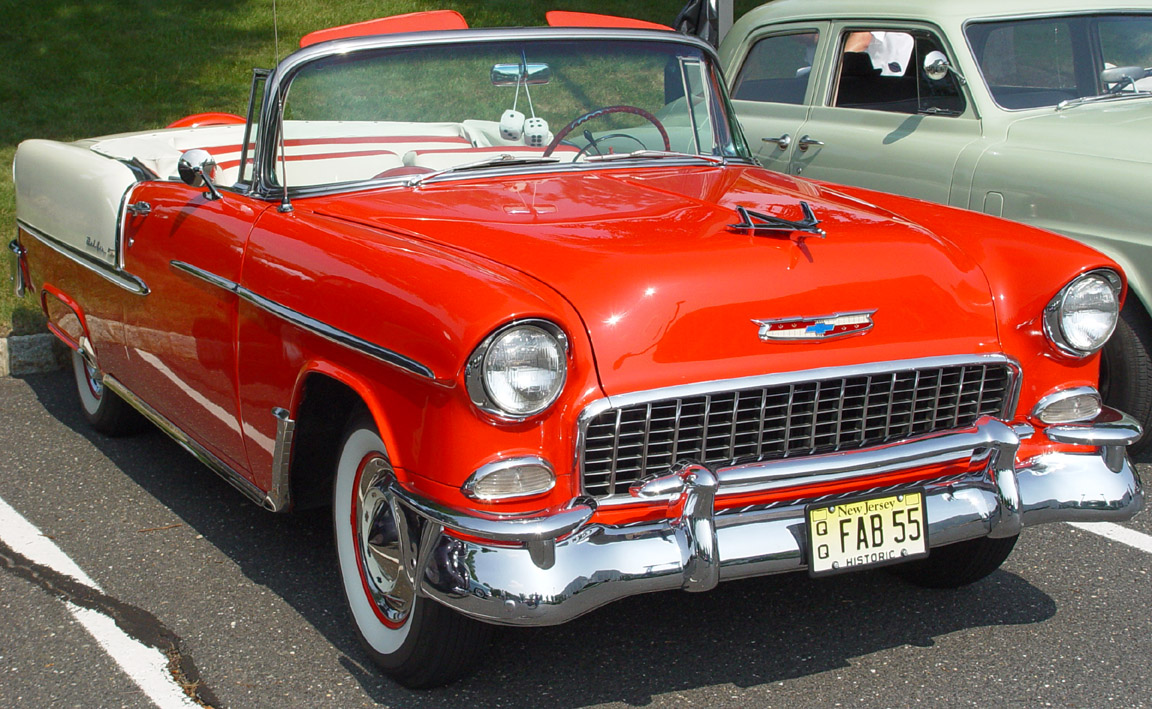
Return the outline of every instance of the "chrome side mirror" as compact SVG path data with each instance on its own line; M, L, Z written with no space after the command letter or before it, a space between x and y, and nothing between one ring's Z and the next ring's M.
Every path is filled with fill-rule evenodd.
M207 187L208 191L205 195L211 200L220 200L222 196L215 186L214 181L218 174L218 167L214 158L208 151L201 149L191 149L182 154L177 165L179 176L184 183L192 187Z
M953 66L949 62L943 52L935 50L930 52L925 56L923 68L927 77L933 81L939 81L945 78L950 71L962 85L968 83L961 73Z

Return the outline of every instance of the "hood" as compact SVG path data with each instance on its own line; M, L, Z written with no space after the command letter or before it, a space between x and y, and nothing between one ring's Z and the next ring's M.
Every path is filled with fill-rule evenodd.
M1149 155L1146 149L1148 135L1152 133L1152 96L1083 104L1057 111L1053 109L1016 120L1009 129L1008 140L1013 147L1027 147L1045 152L1092 156L1114 160L1149 162Z
M808 183L757 168L711 167L619 170L427 184L416 190L400 188L309 200L308 208L325 215L405 232L518 269L552 288L573 305L592 344L602 387L607 394L776 372L943 355L985 353L999 351L993 305L985 277L973 261L951 243L879 209ZM818 316L873 310L874 327L866 333L815 341L763 341L756 321ZM739 222L736 206L790 220L803 219L801 201L808 203L826 234L825 238L778 232L756 234L728 226Z

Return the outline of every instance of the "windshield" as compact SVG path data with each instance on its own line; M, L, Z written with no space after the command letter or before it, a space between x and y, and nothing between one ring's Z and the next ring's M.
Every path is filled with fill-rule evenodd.
M1058 105L1062 102L1102 95L1131 95L1152 90L1152 14L1119 14L1062 16L1010 21L972 23L966 29L967 39L994 100L1005 109L1014 110Z
M669 152L715 157L748 158L749 152L733 123L712 62L699 47L672 42L600 39L495 41L396 47L330 55L305 64L293 75L284 106L284 141L276 145L275 168L269 182L292 187L317 186L395 177L417 185L422 174L548 163L596 162L596 156L631 154L638 160Z

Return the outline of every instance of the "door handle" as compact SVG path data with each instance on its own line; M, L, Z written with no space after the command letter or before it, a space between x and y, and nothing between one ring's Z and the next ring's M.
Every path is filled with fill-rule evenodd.
M145 201L138 201L138 202L131 204L127 207L127 211L134 216L140 217L141 216L147 216L151 211L151 205Z
M809 146L823 146L825 142L813 139L812 139L807 135L803 135L798 142L798 149L805 152Z
M780 150L785 150L791 143L791 136L786 133L781 136L773 138L763 137L761 141L768 143L775 143Z

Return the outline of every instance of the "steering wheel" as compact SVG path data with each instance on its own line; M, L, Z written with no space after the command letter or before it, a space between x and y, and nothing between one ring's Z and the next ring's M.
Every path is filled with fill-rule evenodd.
M628 105L615 105L600 108L590 111L574 119L558 132L544 151L543 157L550 156L565 137L574 129L591 119L613 113L629 113L640 116L654 125L659 132L663 140L665 150L672 150L668 134L658 119L651 113L639 107Z
M579 148L578 152L573 158L572 162L578 162L582 156L590 153L594 149L599 156L603 154L598 147L600 143L612 139L626 139L636 142L641 150L646 148L645 144L639 139L627 133L614 133L603 135L599 137L593 137L590 132L586 130L584 134L588 143L583 148Z

